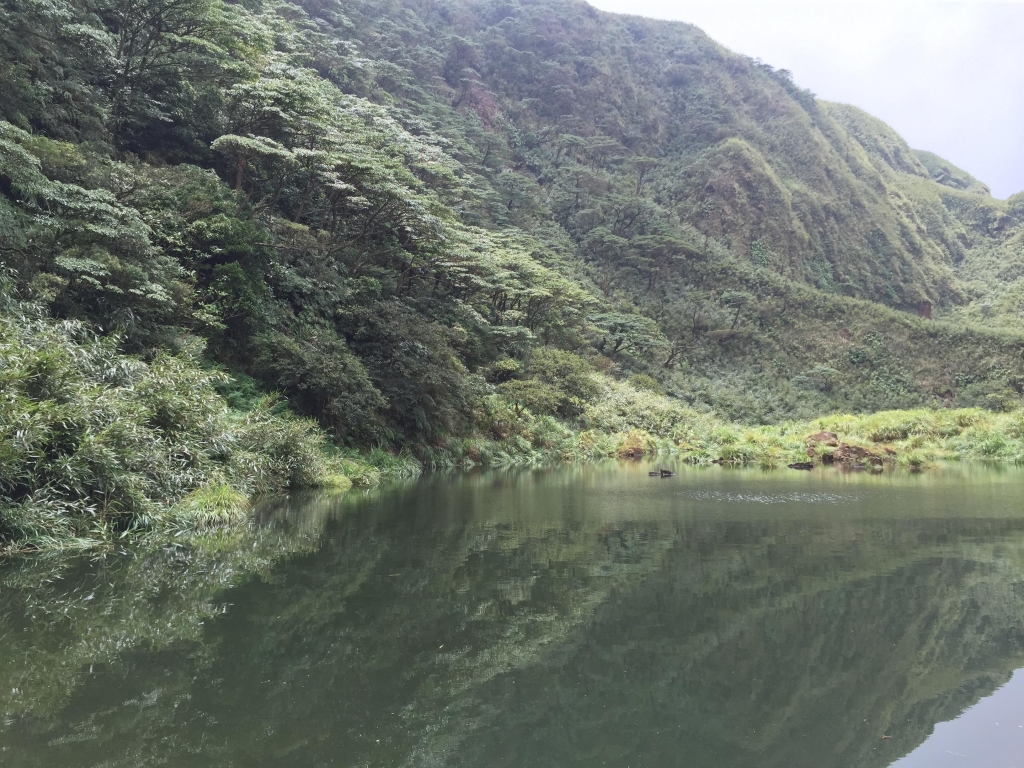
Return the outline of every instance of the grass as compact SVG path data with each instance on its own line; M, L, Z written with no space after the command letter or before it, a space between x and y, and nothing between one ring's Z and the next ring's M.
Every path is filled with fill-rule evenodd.
M995 412L979 408L946 409L928 408L883 411L864 415L836 414L813 419L757 427L726 421L710 413L696 410L664 395L604 378L602 394L587 409L575 428L550 417L522 413L517 423L500 422L504 434L466 438L424 451L423 464L431 467L520 466L549 462L672 453L691 463L774 468L811 460L821 462L850 451L879 456L887 465L917 469L943 461L982 460L1014 463L1024 461L1024 411ZM809 456L808 436L822 432L833 432L844 447L816 446Z
M169 510L167 517L170 524L183 530L199 530L239 524L247 520L251 507L251 502L248 496L240 491L224 483L204 485L192 492Z
M724 424L709 433L695 445L681 446L680 455L699 464L711 461L738 465L755 464L769 468L808 459L807 436L823 431L835 433L841 443L862 448L885 457L887 462L897 466L916 468L939 462L970 459L1018 462L1024 460L1024 412L996 413L979 409L925 409L887 411L865 415L836 414L808 421L753 428ZM818 460L831 454L835 448L818 448Z

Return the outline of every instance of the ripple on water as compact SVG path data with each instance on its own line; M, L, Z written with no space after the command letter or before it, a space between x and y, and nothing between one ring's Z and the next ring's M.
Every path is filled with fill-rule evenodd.
M775 493L742 493L712 490L701 491L683 491L679 494L686 498L701 501L710 501L718 503L749 503L772 504L804 503L811 504L844 504L859 500L858 494L821 493L807 492Z

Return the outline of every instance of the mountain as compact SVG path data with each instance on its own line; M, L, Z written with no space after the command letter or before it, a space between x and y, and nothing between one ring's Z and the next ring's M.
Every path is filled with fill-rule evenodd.
M0 17L0 249L20 299L120 338L124 352L148 359L162 351L191 355L234 376L221 394L242 408L263 390L278 390L347 445L432 446L485 429L479 414L498 397L516 410L573 420L609 377L633 381L730 418L764 423L831 412L947 404L1013 408L1023 391L1024 195L997 201L979 181L930 153L912 150L892 129L854 107L819 101L782 70L724 49L693 26L607 14L572 0L507 1L335 0L3 0Z

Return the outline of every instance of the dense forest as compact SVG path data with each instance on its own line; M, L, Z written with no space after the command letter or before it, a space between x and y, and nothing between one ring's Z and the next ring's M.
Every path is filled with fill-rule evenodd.
M376 464L453 463L549 452L614 453L603 434L644 431L632 440L698 441L726 421L766 426L833 413L944 406L1012 412L1024 391L1024 193L1001 202L970 175L931 153L913 150L885 124L851 106L823 102L769 64L727 51L690 25L606 14L571 0L239 0L1 0L0 10L0 423L0 540L120 529L159 518L171 504L195 525L235 517L251 494L300 485L344 484L379 472L352 453L378 447Z

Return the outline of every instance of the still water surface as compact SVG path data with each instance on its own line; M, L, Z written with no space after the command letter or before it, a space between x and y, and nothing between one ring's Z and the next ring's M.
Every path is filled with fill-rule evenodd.
M825 768L1024 765L1024 672L1024 593L1024 471L969 466L931 473L882 475L681 469L675 478L649 479L645 463L610 463L543 470L426 477L410 485L340 496L297 497L264 507L258 532L227 537L196 550L179 546L94 557L37 558L0 565L0 765L27 767L394 766Z

